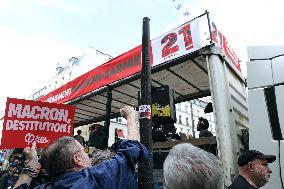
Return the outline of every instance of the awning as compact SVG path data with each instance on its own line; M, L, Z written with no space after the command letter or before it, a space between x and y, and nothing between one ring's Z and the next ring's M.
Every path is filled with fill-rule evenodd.
M175 91L175 103L177 103L210 95L210 90L208 72L208 62L206 58L212 54L219 54L221 58L225 57L226 61L236 74L243 79L239 67L239 62L230 46L224 42L225 39L224 35L216 35L216 33L221 34L217 29L215 24L210 20L213 30L209 36L209 28L206 14L199 17L176 28L152 40L151 41L151 54L150 52L152 86L159 87L163 85L167 85ZM112 95L110 118L115 118L120 116L120 109L126 105L138 107L138 95L141 90L141 45L131 50L90 71L44 96L38 100L59 103L66 103L76 106L74 123L74 127L85 125L106 120L107 99L108 89ZM225 43L220 44L220 40Z

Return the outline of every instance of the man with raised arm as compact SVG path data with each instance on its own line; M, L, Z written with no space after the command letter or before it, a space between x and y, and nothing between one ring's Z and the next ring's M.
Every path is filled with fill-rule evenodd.
M139 162L144 158L151 158L151 154L142 144L138 142L139 138L139 130L136 124L134 109L131 107L127 106L121 109L121 115L127 119L128 133L128 140L122 140L119 145L116 155L111 159L103 162L95 166L91 166L91 162L82 145L77 140L72 137L63 137L55 141L48 147L44 153L45 165L47 171L53 182L37 187L37 189L44 189L42 188L51 189L66 189L64 188L81 189L124 189L128 179L133 176L135 169L135 164ZM27 189L33 175L33 170L38 160L35 147L37 145L33 143L32 147L25 148L24 151L28 159L27 165L24 169L14 188L21 189Z

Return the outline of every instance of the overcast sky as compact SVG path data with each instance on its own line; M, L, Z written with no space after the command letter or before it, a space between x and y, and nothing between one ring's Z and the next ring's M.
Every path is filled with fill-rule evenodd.
M245 66L246 60L246 47L253 45L284 45L284 16L282 12L283 4L280 0L240 0L236 1L228 0L188 0L184 1L178 0L68 0L0 0L0 47L1 67L0 79L1 83L0 102L0 111L5 109L6 97L26 98L36 91L42 83L50 80L58 63L62 64L66 62L73 56L77 57L83 54L86 49L91 46L114 57L141 44L142 28L142 19L146 16L150 18L151 38L155 37L208 10L216 23L241 60L242 71L246 72ZM190 16L183 15L187 10ZM182 5L180 9L176 7Z

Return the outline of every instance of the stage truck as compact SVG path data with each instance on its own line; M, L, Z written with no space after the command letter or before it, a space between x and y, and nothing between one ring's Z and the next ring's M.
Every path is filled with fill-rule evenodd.
M246 81L241 72L240 61L230 46L226 38L207 12L151 40L150 54L152 86L156 89L166 86L174 92L174 104L203 97L211 96L214 118L216 126L216 137L190 139L179 141L153 142L154 160L154 177L156 182L162 182L162 173L163 153L167 153L170 148L177 143L188 142L198 145L211 144L217 146L217 155L222 164L224 173L224 185L229 186L234 178L238 173L237 159L241 151L248 148L248 136L251 143L259 140L258 144L250 147L261 149L263 153L276 153L278 149L276 143L272 150L268 144L262 144L265 140L274 141L270 134L269 123L265 125L260 121L265 115L259 116L259 122L253 122L252 127L258 128L267 134L266 139L261 141L264 137L254 132L250 134L249 114ZM138 97L141 90L141 46L138 46L78 77L68 83L40 98L37 100L51 102L73 104L76 108L74 123L75 127L87 125L105 120L105 127L107 131L106 144L111 145L107 138L113 138L114 132L108 131L111 127L110 119L120 116L119 109L126 105L139 107ZM271 177L271 181L267 186L276 189L280 188L280 168L273 164L272 167L274 172ZM154 112L160 111L163 115L168 113L169 107L165 107L155 104ZM252 109L257 112L262 110L256 108ZM278 154L276 163L281 158Z

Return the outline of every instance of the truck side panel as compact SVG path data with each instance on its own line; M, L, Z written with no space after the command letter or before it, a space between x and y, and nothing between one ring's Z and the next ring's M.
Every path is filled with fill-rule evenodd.
M262 188L267 189L284 189L283 183L284 153L284 144L283 140L284 128L284 98L283 100L284 92L284 77L283 73L284 65L284 46L259 46L257 47L248 47L248 56L250 60L247 63L248 72L249 106L250 130L249 132L250 136L249 140L250 144L250 149L255 149L267 154L272 154L277 156L276 161L270 164L272 171L270 181Z
M247 129L248 129L248 120L249 122L248 115L248 109L247 94L246 87L243 80L240 79L233 71L230 67L226 66L226 72L228 83L230 98L234 124L236 132L237 132L237 139L238 149L243 149L245 148L243 138L243 131Z
M271 154L278 155L278 141L272 140L272 136L270 126L265 100L264 93L263 89L258 89L250 91L248 96L249 100L249 108L250 126L249 130L250 138L250 149L258 150L266 154ZM276 183L280 183L280 178L278 166L276 162L269 165L273 172L271 175L269 183L262 188L271 189L279 189L282 187Z
M226 186L230 186L231 180L238 174L237 159L239 148L238 141L235 126L235 122L233 116L233 109L228 79L227 78L227 70L226 63L221 54L222 54L218 48L212 46L211 53L206 53L207 59L207 63L211 94L212 98L214 112L216 123L216 135L218 151L218 156L221 161L224 171L224 181ZM234 84L232 81L232 87ZM238 88L237 86L234 88Z

